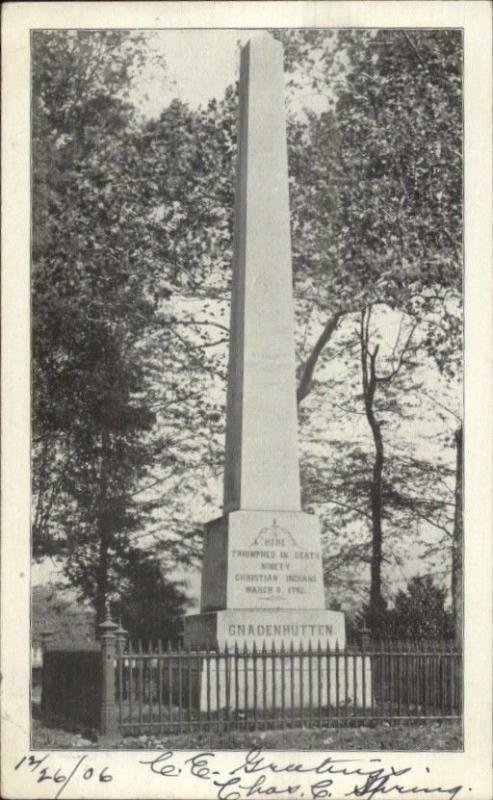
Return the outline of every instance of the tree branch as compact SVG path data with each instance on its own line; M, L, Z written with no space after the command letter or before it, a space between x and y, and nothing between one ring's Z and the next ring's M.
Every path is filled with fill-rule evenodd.
M319 358L322 351L336 329L342 316L342 312L336 312L328 320L323 330L313 348L303 367L297 393L297 403L301 403L311 390L312 386L314 372Z
M388 375L380 377L376 377L376 382L388 382L392 380L398 373L403 365L404 357L409 348L412 338L417 327L417 321L413 325L405 343L402 349L398 360L397 365ZM400 331L399 334L400 337Z

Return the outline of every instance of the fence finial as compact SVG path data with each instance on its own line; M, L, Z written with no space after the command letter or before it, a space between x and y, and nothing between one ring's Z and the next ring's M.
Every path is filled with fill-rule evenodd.
M106 608L105 617L104 621L98 625L98 629L100 633L100 639L104 636L114 636L119 626L112 620L110 611L108 605Z
M125 648L127 641L128 632L123 628L122 623L121 616L119 619L119 623L118 627L114 632L117 642L117 648L118 652L123 652Z
M41 643L41 647L43 651L47 649L50 640L53 635L54 631L52 629L46 628L40 632Z
M367 626L365 621L363 627L361 631L361 644L363 648L370 646L371 642L371 632Z

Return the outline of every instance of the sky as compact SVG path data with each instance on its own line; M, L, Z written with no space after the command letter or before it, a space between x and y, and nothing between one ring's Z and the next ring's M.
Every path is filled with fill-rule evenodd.
M146 116L151 117L157 116L173 98L177 96L194 108L206 104L211 97L221 97L228 85L234 83L238 76L239 68L239 44L244 45L253 35L260 35L261 31L202 29L200 30L169 30L157 31L152 38L152 47L163 53L166 60L167 68L160 76L153 75L152 70L146 70L135 84L134 91L134 99ZM148 94L148 99L144 99L144 94Z
M166 70L147 68L135 82L131 99L147 118L157 117L173 98L178 97L193 108L206 105L211 98L221 98L226 88L239 78L239 50L250 38L267 35L264 30L224 29L170 30L154 31L150 40L150 45L154 51L163 55L166 62ZM309 94L300 96L299 108L307 106L315 110L327 107L327 98Z

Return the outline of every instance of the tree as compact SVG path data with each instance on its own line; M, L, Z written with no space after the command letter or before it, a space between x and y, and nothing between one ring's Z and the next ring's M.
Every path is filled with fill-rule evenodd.
M449 639L453 628L450 612L445 609L445 590L434 584L432 577L428 575L421 576L417 575L410 580L405 591L400 591L396 594L394 607L389 614L390 631L393 637L400 639Z
M132 550L122 566L110 607L113 618L120 621L131 640L148 643L159 641L165 644L169 641L175 642L182 632L182 620L189 603L182 584L168 579L164 574L155 558L140 550ZM51 641L57 644L69 642L75 644L94 639L95 625L95 613L88 603L75 603L66 588L52 584L34 586L32 596L33 637L40 642L44 633L49 632Z
M42 643L44 634L50 634L50 641L60 644L69 642L76 643L91 640L94 629L94 613L85 606L75 606L62 596L55 586L49 585L35 585L32 589L32 639Z
M409 365L411 353L414 349L412 340L417 324L413 324L401 340L401 329L400 327L390 360L390 364L384 374L378 372L377 363L379 344L371 348L370 343L370 324L372 309L371 305L361 311L359 338L361 361L363 400L366 417L371 430L375 450L370 491L370 500L372 531L372 552L370 566L370 579L369 624L371 630L375 632L380 628L385 609L385 604L382 593L383 526L384 504L383 479L384 469L384 440L382 429L384 422L378 415L378 391L382 386L386 389L385 410L397 411L395 396L395 385L405 364ZM393 389L394 398L389 397L389 389Z
M118 94L136 57L136 50L124 52L126 44L123 34L101 33L41 32L34 38L33 107L34 176L33 187L33 361L35 470L37 497L34 525L35 553L55 550L67 558L67 574L96 605L96 625L103 620L110 583L110 560L116 557L116 539L120 551L129 545L128 535L139 519L130 497L136 481L145 474L147 457L144 436L151 431L154 416L141 397L145 376L142 362L135 363L135 343L149 325L152 306L143 284L136 283L131 249L124 252L132 217L115 201L119 183L125 179L125 168L116 168L123 154L130 155L131 108ZM129 303L129 290L140 295ZM113 165L106 173L102 164Z
M74 554L71 578L88 597L98 593L91 575L102 556L109 567L106 596L118 590L117 576L134 552L151 542L169 567L197 551L198 527L190 508L200 497L205 509L215 499L206 482L221 471L228 300L231 261L237 92L230 87L224 98L194 112L175 99L156 121L141 122L128 101L127 78L139 64L146 45L87 34L80 39L59 32L39 40L36 98L35 119L34 298L35 472L36 476L35 539L39 553ZM325 378L332 358L348 376L363 361L346 329L375 308L402 314L428 332L428 355L446 361L447 326L457 332L460 315L443 314L444 301L460 287L460 40L455 32L441 31L407 35L399 31L285 32L287 65L293 76L288 137L299 372L300 417L313 421L322 414L333 384ZM338 493L320 485L325 466L318 451L310 451L305 494L315 502L338 502L341 515L350 485L360 492L347 516L365 532L368 508L361 497L371 498L371 445L367 439L349 444L339 437ZM411 470L398 469L392 440L398 430L397 422L388 434L381 492L387 547L397 539L399 521L412 510L396 499L412 486ZM307 89L325 97L325 109L299 114L299 95ZM128 65L105 80L95 65L112 64L114 52ZM391 401L402 405L402 384L396 381ZM374 346L368 345L366 356L369 389ZM359 388L351 408L366 414ZM367 559L370 552L362 534L356 551ZM338 417L346 432L351 426L348 410ZM95 497L110 515L96 514ZM95 541L108 543L97 552ZM405 375L411 384L414 366Z
M195 112L175 99L157 120L141 121L129 100L132 77L149 58L149 35L129 32L42 32L33 39L33 187L33 306L34 556L60 558L71 583L97 606L97 621L101 620L107 600L119 593L119 576L151 545L160 565L170 570L197 557L201 529L189 507L199 501L211 504L207 473L219 470L223 420L224 344L227 339L224 300L229 281L227 266L232 242L236 91L227 91L224 101Z
M447 340L460 352L460 314L450 314L446 307L452 296L460 300L462 243L461 194L461 81L460 36L453 32L422 32L419 36L402 31L294 32L285 32L287 66L293 76L293 85L304 86L325 100L324 112L307 111L306 132L292 131L291 141L304 143L306 156L300 148L291 152L295 278L300 296L299 315L304 321L304 353L300 371L299 400L304 401L313 386L316 366L346 316L360 314L363 320L374 305L400 311L427 329L428 354L433 350L437 363L451 355ZM379 584L382 532L380 523L382 496L383 440L373 405L376 353L367 347L362 336L363 406L372 432L376 454L370 491L374 520L374 558L371 596L376 616L382 601ZM318 326L314 344L307 346ZM306 72L300 76L300 65L305 64Z
M97 624L102 621L109 596L115 591L118 572L135 551L135 537L144 524L151 521L156 502L144 494L155 479L154 471L175 464L171 435L163 436L157 427L155 374L159 372L157 348L167 334L160 309L171 293L163 278L153 239L155 199L146 192L141 173L141 146L135 111L127 100L131 75L143 62L144 35L121 32L37 32L33 40L33 328L34 556L55 555L64 559L66 574L82 595L94 601ZM177 381L168 388L168 395L188 389ZM181 551L176 541L169 550Z
M176 642L183 629L183 616L190 603L181 584L167 580L155 558L139 551L134 551L125 563L125 574L119 574L118 595L111 605L113 618L120 620L131 640L149 643L159 641L165 645L169 642Z
M369 582L373 597L372 609L378 609L380 618L386 607L385 599L397 582L404 579L409 561L428 558L428 567L442 580L444 545L450 550L452 517L449 481L452 473L446 439L441 433L441 421L437 420L433 396L427 397L431 387L438 397L442 387L436 385L436 376L426 358L422 329L406 316L376 308L362 315L356 327L348 317L337 334L338 357L319 364L319 376L310 395L311 408L302 408L301 416L305 441L303 465L304 503L321 517L327 556L326 577L331 596L347 599L349 586L361 604L364 600L364 589ZM376 634L379 628L378 618L374 612L371 627ZM345 353L347 364L341 367L339 352ZM360 364L352 355L359 354Z
M451 31L422 32L417 42L405 31L352 31L336 34L323 31L285 32L286 64L298 86L308 82L317 95L326 98L328 109L322 113L308 112L304 132L293 122L290 127L290 164L292 196L295 278L304 307L303 316L321 316L322 333L305 357L301 387L306 382L305 371L312 375L315 364L343 314L358 312L369 303L387 303L389 307L422 314L439 313L448 294L461 287L461 189L462 185L460 36ZM447 333L436 328L429 333L436 351L443 345ZM458 334L461 319L447 320ZM300 67L307 72L298 78Z
M455 625L455 637L457 642L461 647L463 641L464 599L463 576L463 430L461 424L456 430L454 435L456 447L456 456L454 520L453 531L452 558L452 583L453 613Z
M400 492L391 474L384 477L381 428L375 412L372 376L383 404L398 416L403 392L415 381L411 375L433 351L443 360L445 329L454 330L456 348L460 351L460 317L445 312L449 296L461 294L461 95L460 36L453 32L423 32L419 37L398 31L355 31L351 32L289 31L279 34L284 39L286 65L293 75L288 137L296 307L300 361L298 399L310 413L318 413L320 398L307 405L326 355L344 360L338 335L343 325L378 308L401 314L410 331L419 325L420 343L425 337L429 344L416 353L412 339L397 343L396 363L413 354L397 368L407 373L402 381L389 361L389 373L378 376L369 343L364 351L360 336L361 366L366 363L367 380L362 399L376 453L372 480L364 481L374 515L372 595L376 606L381 603L379 584L382 559L382 517L393 516L393 525L404 513L402 478L406 470L399 469ZM326 97L324 112L308 110L303 118L298 112L300 90ZM307 495L319 485L314 477L316 470L304 470L313 485L304 487ZM388 470L398 467L392 451L387 460ZM408 490L407 495L419 507L419 495ZM436 479L435 464L422 469ZM405 513L419 519L408 503ZM347 353L346 364L355 356Z

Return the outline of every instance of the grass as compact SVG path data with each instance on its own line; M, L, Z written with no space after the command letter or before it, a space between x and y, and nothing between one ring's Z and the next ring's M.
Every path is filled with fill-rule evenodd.
M325 727L310 729L301 727L289 730L243 731L199 731L190 733L156 734L143 734L139 736L125 736L114 740L108 749L151 749L196 750L206 748L232 750L246 750L259 747L266 750L375 751L457 751L463 748L462 725L455 721L422 721L414 724L381 722L357 726ZM52 721L49 725L33 717L32 744L35 749L81 749L98 748L97 732L89 730L63 727L62 722Z

